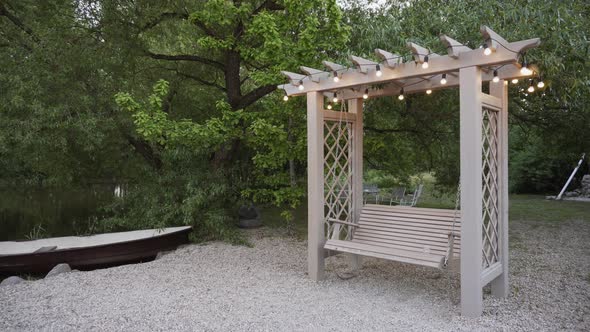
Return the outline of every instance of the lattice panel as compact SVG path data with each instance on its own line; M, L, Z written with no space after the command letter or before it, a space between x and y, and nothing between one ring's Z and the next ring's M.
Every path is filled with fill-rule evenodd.
M346 225L332 222L336 220L353 223L353 215L354 215L352 170L353 162L353 127L352 123L344 121L335 121L325 120L324 125L324 172L325 232L327 238L338 239L350 239L352 232L351 227Z
M497 111L483 107L482 114L482 149L483 167L482 171L483 207L483 267L484 269L499 261L499 171L498 164L499 132L498 128L499 120L499 115Z

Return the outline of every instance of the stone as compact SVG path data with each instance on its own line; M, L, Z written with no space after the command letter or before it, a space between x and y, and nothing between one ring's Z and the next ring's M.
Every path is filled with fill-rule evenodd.
M17 276L12 276L5 279L0 283L0 287L3 286L15 285L21 283L25 281L25 280Z
M72 271L69 265L65 263L63 263L56 265L46 276L46 278L54 277L55 276L63 273L67 273Z

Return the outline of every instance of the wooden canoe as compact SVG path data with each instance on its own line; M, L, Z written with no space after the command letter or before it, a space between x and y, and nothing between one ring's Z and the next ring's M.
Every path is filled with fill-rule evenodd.
M155 229L125 232L99 234L89 236L49 238L30 241L12 241L0 242L0 275L29 273L34 274L46 273L56 265L62 263L68 263L72 269L87 270L132 263L143 262L153 260L159 252L173 250L189 241L188 236L193 228L189 226L160 229Z

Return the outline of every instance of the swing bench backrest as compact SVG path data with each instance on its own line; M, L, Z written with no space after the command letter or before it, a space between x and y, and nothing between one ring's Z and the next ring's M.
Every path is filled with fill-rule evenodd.
M458 259L460 251L460 211L439 209L421 208L402 206L390 206L367 204L363 208L358 224L354 229L351 240L328 239L325 245L325 249L352 253L431 267L442 268L447 254L450 259ZM449 236L452 231L455 236L451 242Z

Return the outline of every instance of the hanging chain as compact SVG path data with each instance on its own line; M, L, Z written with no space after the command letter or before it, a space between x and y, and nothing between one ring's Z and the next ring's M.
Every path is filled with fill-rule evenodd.
M461 182L459 181L457 188L457 190L455 202L454 212L452 225L451 234L454 234L456 221L460 203L461 189Z

